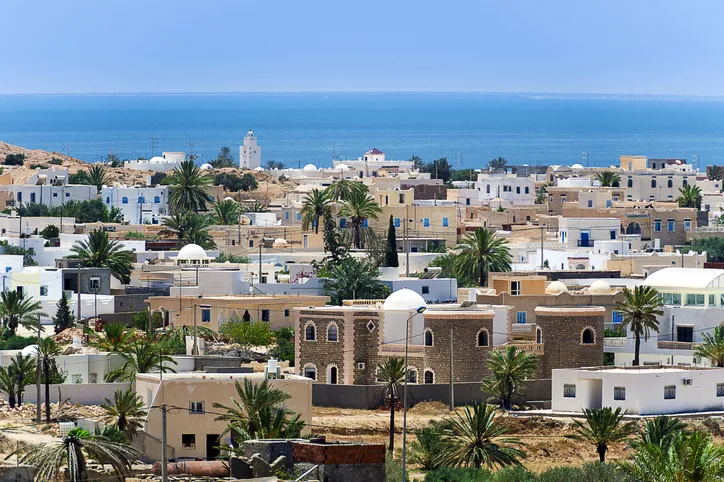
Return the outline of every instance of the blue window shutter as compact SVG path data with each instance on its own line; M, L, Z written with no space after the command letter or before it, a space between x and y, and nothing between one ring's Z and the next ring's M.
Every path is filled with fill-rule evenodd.
M367 228L368 226L368 219L364 219L362 225L363 228Z
M449 218L445 217L443 218L442 219L442 226L444 227L448 227L448 219Z
M394 218L394 226L395 228L399 228L401 224L400 222L400 218Z

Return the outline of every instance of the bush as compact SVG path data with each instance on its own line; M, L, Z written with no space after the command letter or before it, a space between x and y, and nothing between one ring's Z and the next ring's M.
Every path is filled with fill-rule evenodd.
M48 165L44 164L39 164L35 163L30 165L30 169L48 169Z
M249 173L245 173L241 179L241 190L246 191L254 190L258 188L258 183L256 179L253 175Z
M386 459L385 466L386 476L387 482L402 482L402 466L400 461L396 460L388 454ZM405 478L407 479L403 482L409 482L409 478Z
M101 431L97 426L95 430L95 435L103 437L107 439L112 442L120 444L129 444L128 440L123 432L114 426L108 425Z
M604 333L604 337L626 337L627 335L626 331L624 328L620 327L615 327L613 328L605 328Z
M63 160L59 158L55 157L53 157L48 163L51 165L61 165L63 164Z
M558 467L550 469L540 474L536 480L539 482L620 482L625 480L623 476L619 471L617 466L613 464L603 464L596 462L586 464L582 467Z
M580 467L556 467L548 470L536 476L521 466L508 467L494 473L484 470L470 468L450 467L442 468L429 472L424 479L425 482L619 482L626 480L619 471L616 465L593 462Z
M58 227L52 224L47 226L41 231L39 233L43 238L48 239L58 238L60 233L60 231Z
M213 262L218 263L224 263L228 261L230 263L236 263L245 264L250 263L250 258L246 256L240 255L236 255L225 253L220 253L218 257L213 260Z
M7 154L4 163L6 165L17 165L22 166L24 163L26 157L24 153L20 153L16 154Z
M147 331L148 329L148 311L141 311L134 314L132 320L132 326L138 330ZM159 311L154 311L152 317L152 329L157 329L162 327L162 315Z
M494 480L489 471L472 468L450 467L444 467L428 473L423 481L428 482L491 482ZM519 482L526 482L524 479Z
M18 350L34 344L37 342L36 337L32 336L23 337L23 336L14 335L6 340L0 340L0 350Z

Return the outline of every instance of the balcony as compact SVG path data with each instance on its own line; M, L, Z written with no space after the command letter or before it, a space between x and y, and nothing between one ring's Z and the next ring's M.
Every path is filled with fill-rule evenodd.
M544 344L540 343L524 341L513 341L507 343L503 345L499 345L494 348L497 350L505 350L509 346L515 346L518 350L533 354L537 356L544 356Z
M384 343L380 345L379 352L380 355L386 355L397 356L399 355L404 356L405 350L405 344ZM423 356L425 347L421 345L408 344L408 352L409 356Z
M605 337L603 345L605 349L606 347L613 348L625 348L627 345L627 341L628 341L626 337Z
M688 350L693 350L698 347L701 343L693 342L671 341L658 341L657 344L658 349Z
M594 241L589 239L590 240L578 240L577 242L577 246L580 247L593 247L594 245Z
M536 323L513 323L511 326L511 333L516 334L531 334L535 332L536 327Z

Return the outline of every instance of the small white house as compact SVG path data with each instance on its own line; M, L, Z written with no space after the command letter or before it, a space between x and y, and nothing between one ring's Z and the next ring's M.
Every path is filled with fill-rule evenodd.
M162 152L162 155L153 157L149 160L145 159L131 160L124 161L124 168L128 169L158 172L167 172L179 167L185 159L185 152Z
M724 369L716 368L665 366L642 366L638 367L603 367L572 369L553 369L552 374L552 402L551 407L554 412L580 412L584 409L607 407L615 408L619 407L631 414L646 415L654 415L678 413L687 413L724 410Z
M134 224L160 224L161 218L169 214L168 200L169 186L147 187L113 187L104 187L101 192L102 199L108 209L117 208L122 212L124 221Z

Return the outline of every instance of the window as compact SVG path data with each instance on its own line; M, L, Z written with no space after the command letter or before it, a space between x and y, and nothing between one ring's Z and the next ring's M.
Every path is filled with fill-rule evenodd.
M400 228L401 225L400 218L394 218L394 227L396 228Z
M288 222L289 218L289 213L287 210L285 213L285 220L287 220Z
M566 203L566 199L567 199L566 195L562 195L561 197L561 201L562 203Z
M296 215L296 219L297 221L301 221L302 217L301 216L301 212L297 212Z
M316 367L312 366L306 366L308 367L304 367L303 376L307 378L309 378L316 381L317 379L317 372Z
M182 437L182 448L185 449L195 449L195 434L182 434L181 439Z
M423 226L427 228L428 227L430 227L430 218L423 218Z
M686 231L692 230L691 229L691 220L689 219L685 219L683 223L684 229Z
M574 384L564 384L563 391L563 397L566 398L575 398L576 396L576 385Z
M676 386L674 385L668 385L664 387L664 399L666 400L675 399L676 397Z
M592 208L593 206L593 200L588 200L587 202L588 208Z
M309 324L305 329L305 340L308 341L315 341L316 339L316 329L314 325L313 324Z
M529 194L530 190L529 192L529 188L527 185L525 188L525 194Z
M724 383L717 383L716 388L716 396L719 397L724 397Z
M250 248L254 247L254 241L255 240L251 239L249 241L249 246Z
M284 311L284 315L285 317L289 317L290 315L290 311L289 309L285 309Z
M407 382L410 384L416 384L417 382L417 370L413 368L409 368L407 372Z
M90 292L94 292L100 290L101 285L99 277L90 277L88 283L88 287Z
M682 326L676 325L676 341L689 343L693 343L693 326Z
M470 198L466 198L466 205L471 205L471 200Z
M16 291L21 298L24 296L24 287L22 286L18 286L17 288L16 286Z
M669 178L667 182L667 187L669 188L673 188L673 182L672 178Z
M433 384L434 382L434 373L430 370L425 370L424 375L424 383L427 384Z
M369 227L368 226L368 220L369 219L365 218L362 223L362 227L365 228Z
M41 285L40 288L40 296L47 296L48 294L48 286L46 285Z
M705 302L705 294L686 294L685 305L690 306L704 306Z
M205 413L204 406L204 401L200 401L196 402L192 401L189 404L189 413L192 414L201 414Z
M428 329L429 330L425 330L424 335L424 346L433 346L434 339L432 331Z
M485 347L489 346L489 336L487 330L482 330L478 333L477 338L477 346L480 347Z
M710 294L709 296L708 294L708 305L711 306L716 306L716 297L714 294Z
M487 185L486 186L486 193L489 194L491 193L491 188L489 184Z
M268 309L262 309L261 312L262 321L267 322L271 321L270 320L270 310Z
M671 232L675 231L675 220L673 219L668 219L667 222L667 229L670 233Z
M656 232L660 232L662 227L662 223L661 219L655 219L654 222L654 231Z
M516 194L520 194L521 193L520 186L516 186Z
M527 312L523 311L521 311L516 313L516 319L517 323L522 324L528 323L527 322Z
M339 222L340 228L346 228L346 223L347 225L346 218L341 218Z
M122 204L128 204L128 198L124 196L123 198L122 196Z
M510 294L513 295L519 295L521 294L520 289L520 281L511 281L510 286Z
M442 220L442 226L444 227L448 227L449 224L448 219L447 217L443 217Z
M422 286L422 294L429 294L429 286Z
M619 311L613 310L612 313L612 322L615 323L622 323L623 321L623 314Z
M201 321L204 323L209 323L211 320L211 312L210 308L202 308L201 311Z
M333 324L328 327L327 332L327 341L332 342L337 342L338 340L338 329L336 325Z
M595 334L594 330L590 328L587 328L583 330L581 338L581 343L585 345L588 344L595 344Z
M657 184L656 179L652 179L651 182L651 188L656 188L657 186Z
M632 178L629 177L627 182L627 186L628 188L632 188L633 187L633 183Z
M35 193L30 193L30 202L33 203L35 202L36 198L36 197Z
M614 387L614 394L613 396L614 400L618 400L622 401L626 399L626 391L625 387L619 387L621 386L617 387Z
M683 186L687 186L688 183L686 178L683 178L682 185Z
M145 202L145 197L143 196L139 196L137 200L137 204L144 204Z
M110 197L106 197L106 204L110 204ZM57 193L54 193L54 197L57 197Z
M65 197L68 198L70 197L70 193L65 193Z
M610 238L611 240L615 240L616 238L616 230L610 230Z
M154 198L154 202L155 204L159 204L160 202L160 198L159 196L155 196ZM287 215L288 217L288 212Z
M401 193L399 195L399 202L400 204L404 204L405 202L405 194Z
M662 300L664 305L673 306L681 306L681 294L675 293L663 293L663 300Z

